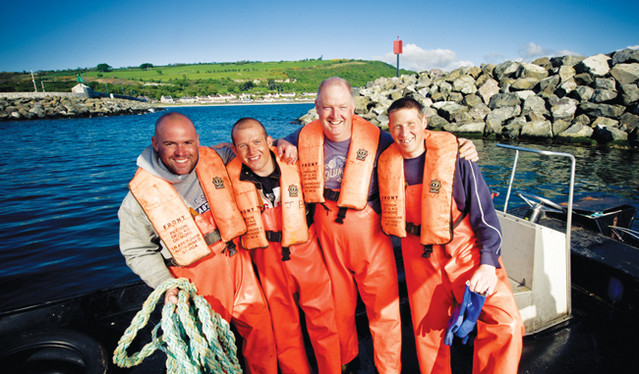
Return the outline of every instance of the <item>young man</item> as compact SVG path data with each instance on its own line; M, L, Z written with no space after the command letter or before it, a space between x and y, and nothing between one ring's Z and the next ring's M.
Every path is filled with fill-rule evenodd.
M227 165L237 203L247 225L247 232L241 238L242 247L250 249L270 309L280 369L282 373L311 374L311 369L307 359L298 309L298 304L304 312L308 334L314 349L319 374L338 374L341 370L339 345L331 284L313 225L308 226L298 166L286 164L273 151L272 140L261 123L253 118L242 118L235 123L232 130L233 149L238 156Z
M124 199L118 213L120 221L120 249L129 267L153 289L171 277L185 277L195 284L199 293L208 301L214 311L235 325L244 339L243 351L247 372L277 374L277 363L269 310L252 266L249 252L235 249L236 237L246 232L246 225L236 205L228 176L223 161L214 150L199 146L198 134L190 118L178 113L166 113L157 120L151 146L144 150L137 160L138 170L130 185L130 191ZM177 303L177 288L166 292L165 301Z
M327 79L320 84L315 107L320 119L310 123L284 139L298 147L304 197L307 203L315 203L314 221L333 287L336 311L336 318L340 339L342 365L346 364L358 356L358 342L355 319L358 292L366 307L373 342L375 365L379 373L399 373L401 369L401 329L397 277L394 254L390 238L381 231L379 217L379 200L377 196L377 161L379 154L393 142L392 137L364 119L354 114L354 103L351 86L343 79L335 77ZM470 157L476 157L474 146L469 141Z
M521 353L524 328L504 269L500 260L501 236L499 224L488 187L475 163L458 158L457 140L451 133L427 131L422 105L412 98L403 98L392 103L388 110L390 132L395 141L379 158L379 184L382 209L382 229L386 234L402 237L402 252L420 370L423 373L450 373L450 348L444 344L444 336L454 303L461 303L467 283L470 290L487 296L477 324L477 336L474 341L473 372L516 373Z

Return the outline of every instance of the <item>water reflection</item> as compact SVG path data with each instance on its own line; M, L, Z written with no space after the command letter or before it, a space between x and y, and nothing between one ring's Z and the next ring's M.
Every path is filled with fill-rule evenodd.
M639 159L639 155L636 151L615 149L604 149L563 145L520 144L522 147L574 154L576 161L575 192L575 201L585 198L613 198L628 204L639 207L639 169L633 166ZM567 201L568 185L570 174L570 159L563 157L549 157L520 151L516 175L513 184L513 191L520 190L549 198L557 203ZM498 209L503 208L507 186L515 154L513 150L497 147L495 141L475 140L480 156L479 164L486 181L492 189L500 193L495 199L495 204ZM520 199L511 197L509 207L524 205Z

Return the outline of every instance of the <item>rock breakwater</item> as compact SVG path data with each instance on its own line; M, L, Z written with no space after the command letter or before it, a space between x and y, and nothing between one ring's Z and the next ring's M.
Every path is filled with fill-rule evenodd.
M132 100L113 98L87 98L83 97L50 95L39 97L0 97L0 121L5 120L25 120L53 118L93 117L102 116L147 113L157 109L150 103Z
M467 136L507 139L546 140L585 143L595 141L599 143L613 143L634 147L638 146L637 134L639 126L639 50L626 49L608 54L600 54L589 57L568 56L537 59L531 63L507 61L498 65L486 64L479 67L462 67L447 73L436 69L402 77L380 78L354 91L355 113L384 129L388 128L387 108L396 99L407 96L413 97L424 105L429 128L444 130ZM318 117L313 109L298 120L304 125Z

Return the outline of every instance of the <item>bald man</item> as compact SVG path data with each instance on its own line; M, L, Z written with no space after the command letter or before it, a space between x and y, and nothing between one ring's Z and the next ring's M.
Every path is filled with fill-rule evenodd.
M189 118L179 113L172 112L163 115L157 120L151 146L147 147L137 159L138 170L129 185L130 190L123 200L118 215L120 222L120 249L129 267L153 289L172 277L185 277L195 284L199 293L208 301L213 310L235 326L244 339L243 351L247 372L277 374L277 365L274 340L269 310L253 269L249 253L236 248L237 238L246 231L246 225L236 205L224 162L215 150L200 146L195 126ZM177 302L177 289L166 292L165 302Z

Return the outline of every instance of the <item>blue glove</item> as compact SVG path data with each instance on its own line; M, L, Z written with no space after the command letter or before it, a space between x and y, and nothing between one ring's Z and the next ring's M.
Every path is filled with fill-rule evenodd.
M485 296L479 294L471 291L467 284L464 294L463 300L460 306L457 307L449 320L445 340L445 344L452 345L454 335L460 338L465 345L469 339L469 335L473 330L485 301Z

